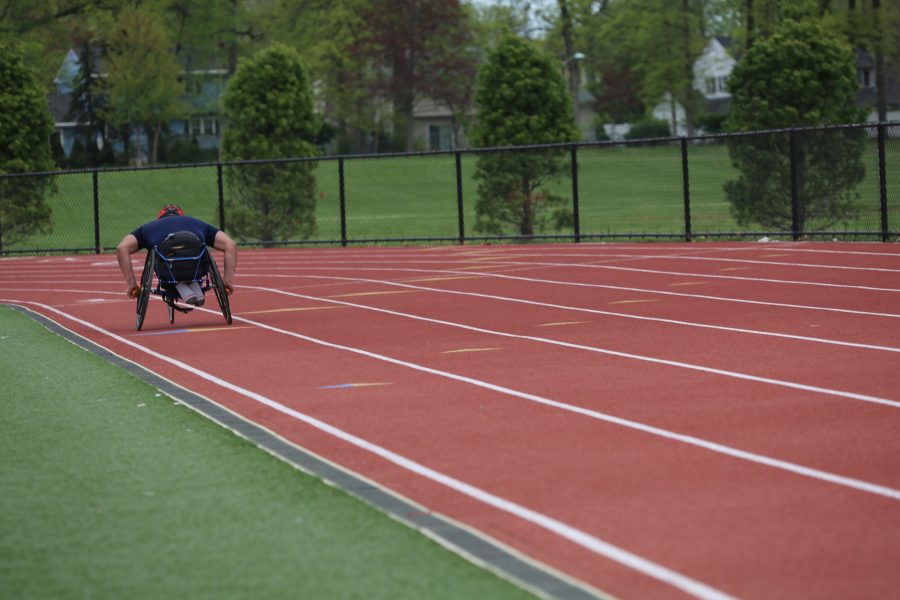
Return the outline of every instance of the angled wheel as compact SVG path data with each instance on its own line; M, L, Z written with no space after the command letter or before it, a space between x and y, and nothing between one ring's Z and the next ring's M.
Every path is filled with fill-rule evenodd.
M140 288L137 300L136 321L136 328L139 332L143 326L150 295L155 264L155 255L152 249L148 251L147 256L141 277Z
M210 254L208 257L208 272L211 284L214 290L219 306L227 324L232 324L232 318L228 296L221 275L213 258Z

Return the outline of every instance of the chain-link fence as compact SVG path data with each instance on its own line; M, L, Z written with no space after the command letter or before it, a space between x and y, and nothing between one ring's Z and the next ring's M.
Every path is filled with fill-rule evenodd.
M153 218L161 205L177 202L189 213L219 226L245 245L326 245L551 240L757 239L761 238L895 240L900 234L900 122L674 138L399 154L368 155L0 175L0 254L111 251L124 234Z

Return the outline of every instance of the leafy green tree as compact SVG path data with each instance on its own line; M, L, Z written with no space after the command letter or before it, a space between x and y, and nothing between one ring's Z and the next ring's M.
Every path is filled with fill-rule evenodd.
M230 161L257 159L272 159L316 156L317 150L313 143L320 129L320 118L314 113L312 96L306 72L296 51L282 44L276 44L240 64L223 98L227 121L223 142L223 157ZM261 163L230 166L227 173L231 190L227 202L229 228L241 239L268 242L310 237L316 232L314 160L293 162Z
M48 111L44 89L33 72L26 65L19 50L10 45L0 44L0 174L39 172L48 171L54 168L50 145L53 123ZM52 190L53 182L50 177L13 177L0 179L0 244L11 245L37 233L45 233L52 230L51 209L45 201L46 194Z
M738 131L854 123L863 120L863 113L854 104L857 88L853 54L850 48L812 20L782 22L771 36L756 40L735 68L729 81L732 98L730 114L725 123L726 130ZM802 233L811 221L824 228L855 215L856 187L865 176L861 156L865 137L861 130L797 132L792 145L788 135L749 136L729 139L728 145L732 163L740 174L739 179L725 183L725 192L738 223L745 225L751 222L784 231L791 230L793 221L791 195L793 155L798 199L797 225Z
M413 110L418 97L425 95L448 106L455 115L463 115L470 101L471 83L476 71L476 57L473 50L469 15L458 0L431 1L427 0L371 0L365 9L352 45L345 50L359 62L369 66L370 84L376 95L389 99L393 110L393 129L396 148L409 150L413 147Z
M685 109L686 131L691 135L702 106L702 97L694 88L693 66L705 47L708 17L703 0L631 0L610 3L599 22L594 37L598 45L597 52L604 56L604 73L620 79L624 74L631 74L639 83L640 97L645 107L654 107L665 98L669 98L674 120L675 102ZM603 99L604 106L616 97L607 99L603 88L596 93ZM623 86L621 80L617 86L620 93L632 86Z
M489 56L478 75L475 101L478 117L471 133L474 146L485 147L556 143L577 140L571 100L558 65L544 58L527 41L511 36L505 38ZM479 198L476 204L476 231L499 235L511 224L520 235L531 235L552 225L559 228L571 222L571 211L565 206L563 198L548 191L544 184L561 179L569 165L560 149L546 150L506 151L478 154L476 172Z
M174 55L169 51L170 45L159 16L146 10L138 8L126 8L119 15L119 19L109 38L109 50L107 60L107 82L109 98L108 105L102 113L109 122L117 126L143 125L148 135L149 161L154 164L157 160L158 142L163 125L172 119L181 116L184 108L180 98L185 89L179 79L182 69Z

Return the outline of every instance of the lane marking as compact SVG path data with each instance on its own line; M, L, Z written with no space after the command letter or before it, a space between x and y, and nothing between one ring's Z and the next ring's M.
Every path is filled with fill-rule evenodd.
M322 279L346 279L405 287L413 287L421 290L448 294L468 296L559 309L631 319L705 329L717 330L809 342L881 351L900 353L900 348L894 347L826 339L806 336L707 324L623 313L571 306L472 292L468 292L423 286L417 286L396 282L359 278L348 278L335 276L299 275L295 277ZM681 296L688 295L672 292L660 292L661 294ZM900 315L881 314L875 313L874 316L889 316L900 317ZM795 305L787 305L798 308L807 308Z
M249 326L224 326L220 327L203 327L189 328L169 329L153 331L143 331L134 333L129 335L136 337L161 335L184 334L223 331L228 331L244 329L250 329Z
M887 406L893 408L900 408L900 401L863 394L805 384L694 364L619 351L546 338L500 331L385 309L336 300L328 300L271 288L252 286L245 286L256 290L303 298L309 300L321 300L338 303L357 308L410 319L463 329L474 332L559 346L611 356L718 375L736 379L771 385Z
M471 279L475 279L479 277L476 275L470 275L468 276L451 276L437 277L421 278L404 280L412 283L419 282L446 281L453 280Z
M603 284L566 281L509 275L495 272L478 272L477 274L485 277L557 285L625 291L717 301L805 310L810 310L889 318L900 318L900 314L808 305L803 305L698 294ZM391 267L373 268L327 267L303 267L304 270L330 271L368 271L436 272L457 273L460 271L433 269L420 269ZM242 271L242 275L272 278L284 278L291 279L303 277L312 278L318 277L327 279L327 276L274 274L270 272L255 274ZM335 279L342 279L354 281L370 281L388 284L399 284L395 282L385 282L363 278L339 277L331 277Z
M666 285L671 287L688 286L705 285L709 283L707 282L680 282L678 283L674 283L666 284Z
M473 352L477 352L498 351L504 349L497 347L491 347L487 348L464 348L460 349L448 350L440 352L442 354L465 353Z
M581 324L589 323L591 321L564 321L560 322L556 322L544 323L536 325L536 327L548 327L563 326Z
M254 314L264 314L286 312L308 311L319 310L336 309L342 307L336 306L316 306L314 307L301 307L285 308L251 311L243 311L239 314L245 315Z
M384 382L372 382L370 383L347 383L337 384L331 385L319 386L319 389L337 389L358 388L376 386L380 386L391 385L390 383Z
M328 296L328 298L335 298L358 297L366 296L385 295L399 294L408 293L412 292L408 290L403 290L401 291L380 291L364 292L344 294L338 295Z
M654 299L634 299L632 300L624 300L608 302L607 304L613 305L620 304L646 303L653 302L657 302L660 300Z
M165 355L156 352L93 324L38 302L27 301L24 303L39 306L160 360L307 424L356 447L365 450L406 470L551 532L592 552L704 600L733 600L731 595L624 549L560 521L447 475L302 412L288 407L274 400ZM290 334L308 341L377 358L375 354L353 348L341 346L299 334ZM239 317L243 321L274 331L280 330ZM392 363L414 365L386 357L380 357ZM18 301L0 298L0 302L22 303ZM497 391L505 389L477 382ZM452 377L464 381L478 381L459 376ZM412 367L430 372L432 370L416 365Z

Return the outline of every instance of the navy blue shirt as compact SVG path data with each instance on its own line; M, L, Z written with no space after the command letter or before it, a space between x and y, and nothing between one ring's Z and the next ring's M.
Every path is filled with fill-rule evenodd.
M168 216L145 224L139 227L132 232L139 244L139 249L150 248L163 242L168 235L180 231L189 231L195 233L200 239L204 240L207 246L214 246L215 237L219 230L215 227L199 219L189 216Z

